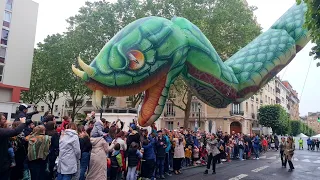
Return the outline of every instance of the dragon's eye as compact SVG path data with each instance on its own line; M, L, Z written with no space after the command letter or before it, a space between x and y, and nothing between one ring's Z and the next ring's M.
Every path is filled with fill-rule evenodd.
M137 50L131 50L130 52L129 50L128 57L130 61L129 68L133 70L137 70L141 68L144 64L145 61L143 53Z

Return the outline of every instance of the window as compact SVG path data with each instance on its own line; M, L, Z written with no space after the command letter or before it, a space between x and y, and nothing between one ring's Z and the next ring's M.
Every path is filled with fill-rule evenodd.
M5 11L3 25L4 26L9 28L10 27L11 17L12 16L11 12Z
M169 103L166 103L166 109L165 116L174 116L175 114L173 104L171 102L167 102Z
M7 45L7 43L9 32L8 30L2 29L1 42L1 44L6 45Z
M240 104L232 104L232 108L231 106L232 109L231 110L233 114L240 114Z
M267 95L265 95L265 102L267 102Z
M198 102L192 102L191 105L191 112L198 112L199 111L198 108Z
M6 0L6 8L5 9L7 10L12 11L12 6L13 0Z
M55 111L58 111L58 105L55 105Z
M3 67L5 66L1 65L0 66L0 83L2 81L3 73Z
M41 106L41 112L44 112L44 106Z
M4 47L0 47L0 63L4 63L5 61L6 52L6 48Z
M167 129L169 130L173 130L173 121L168 121L167 124Z

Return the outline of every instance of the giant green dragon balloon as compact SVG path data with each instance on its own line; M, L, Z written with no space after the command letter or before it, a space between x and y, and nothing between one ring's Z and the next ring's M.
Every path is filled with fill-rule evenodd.
M78 62L83 71L73 66L72 69L75 74L84 80L86 84L93 92L93 104L101 108L102 95L117 96L129 96L142 92L146 92L139 115L138 121L141 126L148 126L157 120L162 113L167 99L170 86L180 74L186 83L200 100L209 105L218 108L225 108L231 103L240 103L254 94L291 61L295 56L310 40L308 30L303 28L304 20L304 15L307 9L306 4L302 3L292 7L268 30L263 33L227 60L223 62L214 48L199 28L183 17L175 17L171 20L158 17L146 17L135 21L126 26L109 41L105 45L89 66L79 58Z

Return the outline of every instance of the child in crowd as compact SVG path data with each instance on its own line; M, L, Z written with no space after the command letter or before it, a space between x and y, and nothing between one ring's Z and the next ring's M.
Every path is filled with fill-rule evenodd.
M192 151L192 147L190 144L185 150L185 157L186 167L190 166L191 164Z
M193 165L196 166L197 165L197 161L200 159L199 156L199 150L197 146L194 146L192 154L193 158L192 157Z
M133 142L132 142L129 148L128 153L128 165L127 180L136 180L136 171L139 160L142 158L142 154L138 149L139 145L137 143Z
M201 164L204 165L206 165L207 152L204 146L202 146L199 151L200 155Z
M267 152L268 146L268 140L267 142L266 138L263 137L262 143L263 151L263 152Z
M118 142L114 147L114 149L112 154L110 158L111 160L110 176L110 180L121 180L122 173L121 169L122 165L122 157L120 153L120 145Z

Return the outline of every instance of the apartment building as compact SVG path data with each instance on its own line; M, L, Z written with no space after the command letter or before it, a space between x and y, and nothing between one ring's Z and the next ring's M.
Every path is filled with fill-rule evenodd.
M0 20L2 21L1 26L2 34L1 32L0 53L0 112L5 114L7 119L11 119L15 117L16 108L19 104L21 91L27 91L29 87L33 57L36 28L38 11L38 4L30 0L0 0Z
M316 134L320 134L320 122L318 122L318 118L320 117L320 112L309 112L306 120L306 124L313 129L316 133Z
M288 109L290 114L290 118L293 120L298 120L300 119L299 114L299 105L300 101L298 97L298 93L292 88L291 84L287 81L282 81L283 85L287 88L288 91L286 96L287 102L288 100L287 107Z

